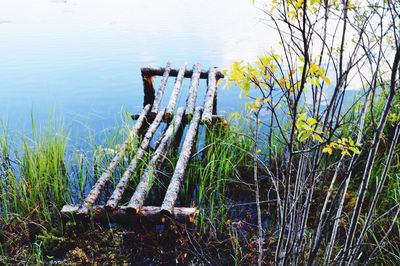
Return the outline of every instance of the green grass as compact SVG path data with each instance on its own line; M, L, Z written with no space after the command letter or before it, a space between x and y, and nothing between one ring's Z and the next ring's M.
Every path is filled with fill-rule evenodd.
M50 224L59 207L69 200L69 188L65 158L65 152L68 134L61 124L59 125L55 122L50 121L49 126L42 132L36 131L34 123L32 121L32 138L24 137L21 141L21 150L19 154L17 152L11 153L10 141L6 129L4 129L1 139L1 158L2 164L1 173L3 178L1 178L1 203L2 209L1 216L6 222L14 214L28 219L41 221Z
M204 146L197 154L200 158L190 162L187 172L187 177L183 188L181 192L181 198L186 199L186 206L192 204L200 207L201 211L197 222L199 227L202 231L206 231L213 227L221 230L227 226L225 224L228 219L229 202L228 195L229 186L233 186L241 181L243 169L252 163L250 154L252 149L252 142L238 129L232 129L228 125L218 124L214 126L206 128L206 136ZM189 201L194 200L194 202Z

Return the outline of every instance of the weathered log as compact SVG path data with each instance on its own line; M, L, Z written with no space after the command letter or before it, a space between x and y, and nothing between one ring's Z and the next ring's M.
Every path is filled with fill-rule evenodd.
M184 64L180 69L177 77L176 78L174 87L171 94L169 102L166 108L166 118L169 119L171 118L177 103L178 97L181 89L184 76L184 73L186 69L186 64Z
M216 69L212 67L209 71L207 92L204 103L204 111L202 117L202 122L207 124L211 123L212 120L213 110L214 101L216 93L216 74L215 76Z
M196 102L200 75L201 69L201 65L196 63L193 67L193 74L191 79L191 83L189 89L188 96L186 102L186 114L188 115L192 115L195 109Z
M154 101L155 95L154 87L153 83L154 79L154 76L142 76L143 85L144 93L144 97L143 106L145 106L148 104L152 105Z
M226 123L225 116L223 115L214 115L213 113L212 118L212 123ZM192 115L187 115L185 111L185 115L183 118L183 122L185 125L189 122ZM139 116L139 114L132 114L131 117L133 120L137 120ZM162 121L166 123L170 120L168 119L166 119L165 115ZM203 124L202 122L199 124Z
M95 220L109 222L111 217L111 219L118 221L122 223L126 223L143 218L147 218L156 220L160 220L162 218L160 213L161 209L160 207L152 206L146 206L142 207L141 212L136 214L131 212L127 206L122 206L112 210L108 210L102 206L96 205L85 209L85 212L78 212L82 206L80 205L64 205L61 211L62 215L72 216L76 216L81 219L87 219L91 218ZM194 222L199 212L198 208L192 207L178 207L173 209L173 216L176 220L183 221Z
M146 133L134 157L131 161L128 167L119 181L116 187L111 196L107 202L105 206L107 208L112 209L116 208L119 201L122 197L128 185L128 182L133 172L135 171L138 161L141 160L149 146L152 138L154 134L159 126L163 116L165 112L165 109L162 109L158 114Z
M179 108L176 115L173 123L171 123L157 149L152 156L149 164L146 168L144 173L141 178L131 199L127 207L133 211L131 212L139 212L144 203L144 201L150 188L151 178L164 162L166 154L172 142L173 138L179 129L181 125L184 112L184 108Z
M163 67L156 68L152 67L143 67L142 69L141 67L142 75L147 76L161 76L164 74L165 68ZM208 77L208 71L201 71L200 75L200 79L207 79ZM184 76L186 78L191 78L193 74L193 70L186 70ZM179 70L177 69L171 69L170 74L171 77L176 77L178 74ZM216 71L216 77L217 79L224 78L224 76L220 71Z
M176 165L175 170L170 182L165 196L161 208L163 214L169 214L173 213L173 210L180 188L190 158L192 154L193 144L196 138L200 120L201 116L201 108L196 108L195 114L191 122L185 138L181 152L178 161Z
M162 99L167 83L171 68L171 64L172 63L168 62L167 63L165 70L164 70L162 79L153 103L152 104L152 111L151 109L152 114L156 114L158 112ZM142 76L143 74L143 69L142 71Z
M97 199L101 191L109 180L114 171L116 167L123 157L129 145L134 138L136 138L138 132L142 126L147 114L150 111L151 105L147 104L141 113L135 125L131 131L129 135L127 140L123 143L120 149L113 159L109 165L106 170L100 177L97 181L84 201L84 206L93 205Z

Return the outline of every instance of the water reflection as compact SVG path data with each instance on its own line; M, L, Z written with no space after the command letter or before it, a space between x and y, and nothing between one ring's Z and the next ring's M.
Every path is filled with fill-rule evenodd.
M240 59L251 60L264 51L277 41L268 33L268 28L258 20L263 14L252 6L251 1L241 0L204 0L200 1L182 0L165 1L159 0L137 1L121 0L113 1L99 0L73 1L55 0L1 0L0 5L0 92L1 98L0 113L2 118L7 117L12 130L24 131L29 125L30 113L32 109L39 121L46 121L49 111L53 108L73 126L73 138L79 137L84 129L82 124L86 124L97 131L114 126L123 106L133 113L137 112L142 104L142 87L139 69L144 65L164 65L167 60L171 60L177 67L185 61L190 66L199 61L205 66L227 67L232 61ZM240 107L237 91L219 91L219 110L228 112Z

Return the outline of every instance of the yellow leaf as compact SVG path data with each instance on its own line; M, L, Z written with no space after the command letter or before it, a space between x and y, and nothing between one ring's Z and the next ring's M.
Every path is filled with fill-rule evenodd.
M267 103L271 101L271 98L266 98L262 101L265 103Z
M320 77L322 78L325 83L327 83L327 85L331 85L331 82L329 78L325 76Z
M327 146L321 151L324 153L328 153L330 156L332 153L332 148L328 146Z
M347 149L344 150L340 153L343 155L349 155L350 157L350 154Z
M285 86L285 81L283 77L281 79L280 77L279 83L282 88Z

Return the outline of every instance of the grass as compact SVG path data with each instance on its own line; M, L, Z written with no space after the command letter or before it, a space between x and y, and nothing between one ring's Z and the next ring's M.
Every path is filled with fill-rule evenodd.
M64 156L66 147L67 133L64 128L51 121L43 133L36 131L34 123L32 123L33 138L31 139L24 137L21 142L21 152L12 154L9 140L6 129L1 137L1 156L2 162L1 194L2 218L7 221L12 218L12 214L18 214L19 216L34 220L39 220L51 225L52 217L56 214L58 207L66 202L70 193Z
M218 124L205 129L206 138L204 148L200 151L199 160L192 161L188 168L188 177L181 193L182 197L187 199L185 204L190 204L189 199L196 199L193 203L197 206L201 206L201 211L199 216L198 225L202 231L210 230L211 226L220 231L225 227L228 219L229 204L228 191L230 186L236 186L241 182L243 169L246 168L251 160L250 156L252 145L249 139L245 137L243 132L231 130L227 125Z

